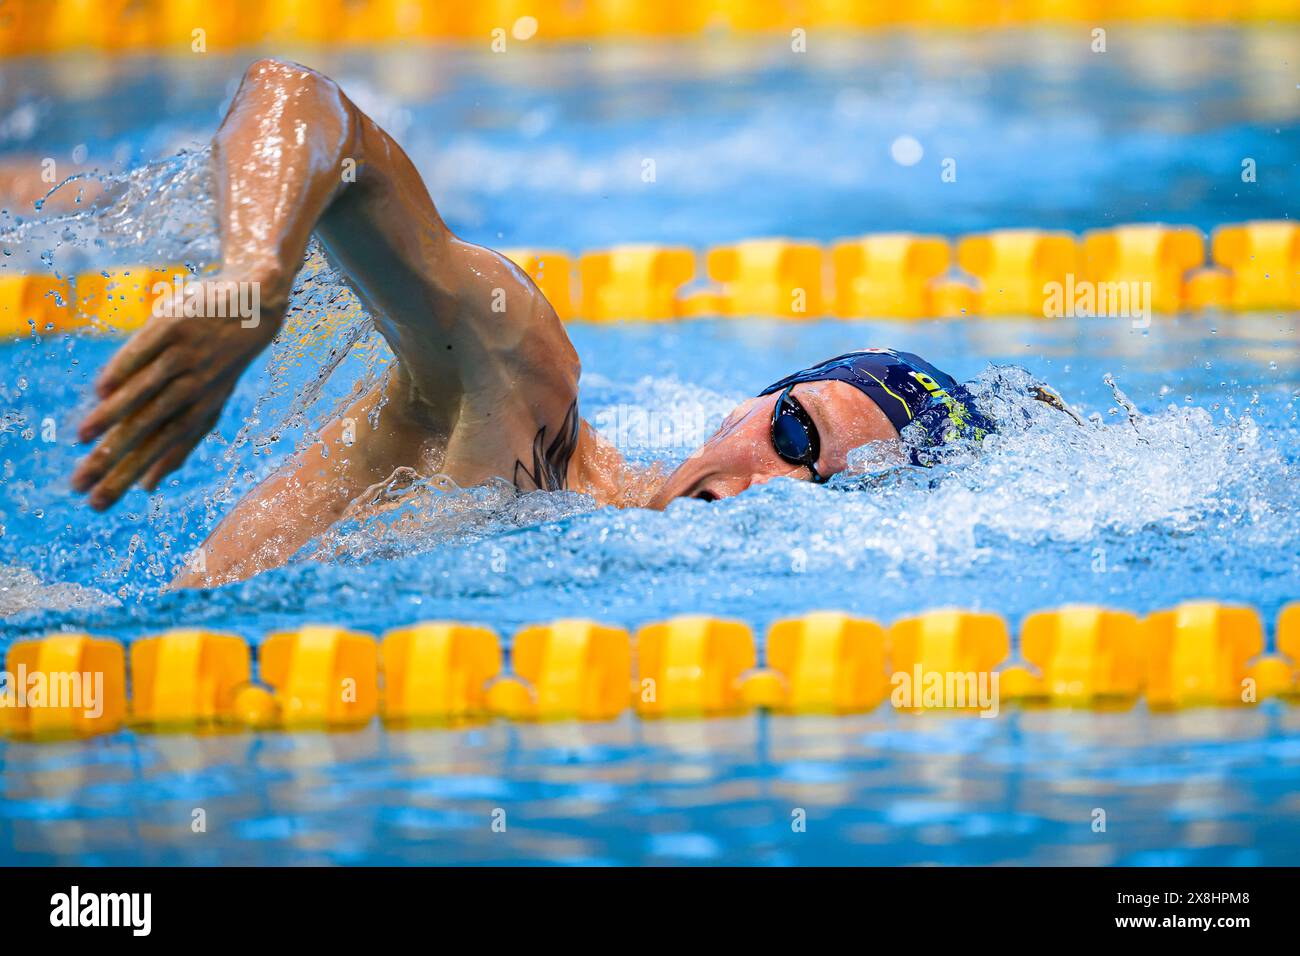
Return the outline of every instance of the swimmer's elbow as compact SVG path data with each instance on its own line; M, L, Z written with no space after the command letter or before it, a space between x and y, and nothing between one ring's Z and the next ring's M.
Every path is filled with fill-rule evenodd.
M241 85L247 89L276 91L297 99L308 97L324 100L341 97L341 90L333 80L319 72L288 60L274 57L263 57L252 62L246 70Z
M360 158L357 154L359 113L334 80L319 72L288 60L272 57L263 57L252 62L245 72L231 112L237 110L242 99L251 99L266 109L274 103L274 109L294 112L304 122L302 130L335 157L350 157L360 166ZM340 182L347 182L349 178L340 176Z

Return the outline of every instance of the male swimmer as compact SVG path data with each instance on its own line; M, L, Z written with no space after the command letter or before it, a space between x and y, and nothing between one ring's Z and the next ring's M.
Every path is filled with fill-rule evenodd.
M212 144L223 257L215 282L258 282L262 320L253 327L233 319L155 316L118 351L96 379L98 403L79 427L79 440L97 444L72 475L72 485L98 510L108 509L136 482L153 491L213 427L241 374L278 332L312 232L371 314L397 359L391 374L344 410L315 436L331 454L307 446L237 503L203 544L205 571L182 573L178 586L216 586L278 566L340 519L357 500L401 469L446 476L464 488L502 477L521 490L577 489L602 504L664 507L676 497L725 498L778 476L822 482L845 468L850 451L873 441L898 441L900 429L918 417L935 444L959 435L978 439L994 427L951 377L911 354L874 348L840 356L777 382L734 410L711 439L675 471L648 488L615 448L578 416L579 359L555 312L528 276L497 252L459 240L444 224L418 172L399 146L323 75L287 61L261 60L250 67ZM349 446L342 443L345 421L356 429Z

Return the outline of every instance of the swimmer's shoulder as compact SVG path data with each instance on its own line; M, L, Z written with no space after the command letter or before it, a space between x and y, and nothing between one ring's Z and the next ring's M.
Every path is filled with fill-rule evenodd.
M552 391L575 398L581 363L558 314L531 278L501 253L454 237L430 259L425 302L415 315L390 324L380 315L379 325L399 361L418 388L429 396L475 403L492 402L523 389L542 397Z

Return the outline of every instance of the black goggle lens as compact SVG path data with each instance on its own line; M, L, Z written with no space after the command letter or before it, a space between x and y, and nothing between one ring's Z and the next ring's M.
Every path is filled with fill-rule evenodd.
M772 424L772 435L773 443L779 455L785 460L793 464L809 464L812 444L808 431L795 415L785 407L782 407Z
M815 464L820 454L818 434L811 418L799 403L790 395L791 385L779 397L774 408L771 426L771 436L774 447L780 457L789 463L808 467L815 482L822 483L828 480L816 471Z

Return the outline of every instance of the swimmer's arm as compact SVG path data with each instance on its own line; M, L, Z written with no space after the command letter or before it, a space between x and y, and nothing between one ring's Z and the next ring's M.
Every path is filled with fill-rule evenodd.
M417 171L397 144L322 75L290 63L265 59L250 67L212 146L222 219L223 279L259 284L261 321L251 328L234 319L154 317L110 361L96 383L99 402L79 428L80 440L98 443L73 474L72 483L99 510L112 506L137 480L152 491L214 426L240 375L274 337L282 321L292 283L313 230L367 304L414 384L408 401L433 422L470 392L480 402L496 402L504 385L529 380L536 405L557 422L576 394L577 360L561 324L531 281L496 253L458 240L444 225ZM483 451L487 459L504 457L500 449Z
M98 403L79 427L79 440L98 442L72 475L73 489L89 493L89 504L100 511L110 507L138 480L150 489L185 460L199 440L215 426L222 408L243 371L274 337L281 324L292 281L301 263L312 228L339 191L340 181L334 159L356 139L356 122L351 110L308 85L289 83L289 65L264 62L249 70L212 144L212 161L220 215L223 262L219 279L256 284L261 311L254 321L212 317L155 316L118 351L96 380Z
M314 441L243 497L195 552L187 557L187 568L172 582L171 587L212 587L244 579L285 562L303 546L333 525L364 490L384 481L410 460L410 449L420 444L426 434L420 424L392 411L384 398L385 386L381 383L359 398L318 432ZM405 386L398 371L390 381L389 394ZM386 406L374 420L377 426L372 428L372 415L380 404Z

